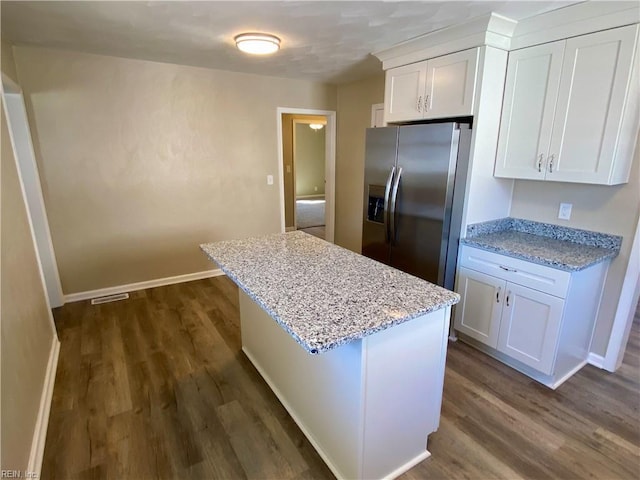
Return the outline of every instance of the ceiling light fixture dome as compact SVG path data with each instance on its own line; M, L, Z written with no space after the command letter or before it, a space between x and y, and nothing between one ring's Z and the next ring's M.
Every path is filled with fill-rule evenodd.
M265 55L274 53L280 49L280 38L270 34L256 33L243 33L234 37L237 48L246 53L258 55Z
M309 124L309 127L314 130L318 130L322 129L324 125L319 123L313 123Z

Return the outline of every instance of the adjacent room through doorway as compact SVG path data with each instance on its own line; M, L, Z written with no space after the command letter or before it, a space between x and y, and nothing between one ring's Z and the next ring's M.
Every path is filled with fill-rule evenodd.
M326 239L326 200L325 196L326 174L326 130L327 118L321 115L283 114L282 122L283 126L283 160L285 200L285 222L287 231L300 230L320 238Z

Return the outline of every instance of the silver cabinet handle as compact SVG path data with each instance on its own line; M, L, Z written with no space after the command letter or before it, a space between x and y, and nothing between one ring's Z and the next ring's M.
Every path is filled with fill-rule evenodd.
M506 299L506 306L508 307L510 306L509 299L510 296L512 292L510 290L507 294Z
M500 303L500 299L499 298L501 290L501 287L498 287L496 293L496 303Z
M501 265L498 267L505 271L510 272L517 272L517 270L515 269L509 268Z
M543 155L542 152L539 156L538 160L537 165L538 172L542 172L542 165L543 159Z
M422 100L422 96L419 96L417 102L417 110L418 112L422 112L422 104L421 106Z
M393 186L391 191L390 208L389 216L390 220L390 243L393 244L396 236L395 221L397 197L400 180L403 171L402 167L398 167L397 172Z
M553 173L553 167L554 157L555 157L553 153L549 158L549 173Z
M393 166L389 173L386 183L385 187L384 206L384 210L383 215L385 235L385 239L387 243L390 241L389 226L388 220L389 214L389 208L391 188L392 181L397 167Z
M429 107L429 105L430 95L426 95L425 100L424 108L425 114L428 111Z

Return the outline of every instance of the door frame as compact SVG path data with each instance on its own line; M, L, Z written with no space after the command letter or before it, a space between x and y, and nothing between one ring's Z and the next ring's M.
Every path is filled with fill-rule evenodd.
M293 129L292 140L293 144L292 161L292 181L294 200L293 216L295 229L297 229L297 216L296 207L297 203L296 186L297 180L296 147L297 140L296 131L296 126L299 124L304 125L308 125L312 123L317 123L317 121L306 118L293 118ZM326 123L325 126L325 146L326 148ZM325 176L326 174L326 152L325 154ZM325 209L325 230L326 228L326 218L327 214ZM327 182L325 178L325 196L326 194L326 184ZM326 206L326 197L325 198L325 208Z
M640 295L640 215L639 215L629 259L614 320L605 355L603 360L594 359L591 353L589 362L614 373L621 365L624 356Z
M325 177L326 181L325 188L325 240L332 243L334 242L335 232L335 181L336 159L336 112L328 110L307 109L283 107L277 107L277 134L278 166L280 198L280 230L283 234L286 228L285 223L285 199L284 184L282 118L282 114L307 115L325 116L327 120L325 138Z
M9 132L24 200L27 208L27 214L39 265L50 309L64 305L64 299L44 201L38 168L33 146L30 128L22 91L18 85L2 72L1 92Z

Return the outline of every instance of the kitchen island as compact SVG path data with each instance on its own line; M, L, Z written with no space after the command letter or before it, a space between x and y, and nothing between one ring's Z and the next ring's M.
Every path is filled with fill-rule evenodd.
M241 347L337 478L394 478L429 456L426 437L438 428L442 396L450 307L460 300L457 294L301 232L292 232L242 240L233 240L201 245L201 249L240 287Z

